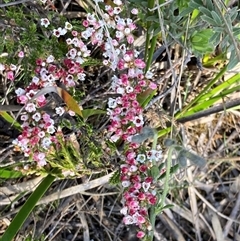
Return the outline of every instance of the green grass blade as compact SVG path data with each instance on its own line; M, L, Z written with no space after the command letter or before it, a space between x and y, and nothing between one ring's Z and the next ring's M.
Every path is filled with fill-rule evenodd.
M223 91L227 89L232 85L237 83L238 81L240 85L240 74L237 74L235 75L229 79L225 81L221 84L219 85L215 88L210 91L206 94L200 97L199 101L204 101L209 98L213 98L211 97L218 95L216 94L222 93L222 96L224 96L223 93ZM238 88L240 89L239 85Z
M44 179L36 189L30 196L18 213L14 218L9 226L3 235L0 240L3 241L11 241L17 233L35 206L36 204L48 189L52 183L54 181L55 177L49 174L49 175L44 178Z
M185 107L178 113L175 116L176 120L177 119L185 115L187 115L187 112L192 108L193 108L196 103L201 100L201 99L207 92L225 73L227 69L227 67L224 67L216 76L213 80L211 80L207 86L202 90L198 96L194 99Z

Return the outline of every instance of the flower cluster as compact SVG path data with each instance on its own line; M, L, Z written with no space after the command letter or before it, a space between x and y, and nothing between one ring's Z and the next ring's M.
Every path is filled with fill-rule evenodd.
M5 65L0 63L0 73L2 74L4 73L6 77L6 79L11 80L9 81L14 81L16 74L17 70L17 66L13 64L12 64L9 66Z
M122 202L124 206L121 210L121 213L125 216L123 220L124 224L128 225L130 224L134 224L138 226L139 230L137 234L137 238L143 238L146 231L152 231L152 225L150 222L148 212L148 208L157 204L158 200L157 194L154 188L154 179L148 171L152 168L152 164L160 160L162 156L161 151L151 150L146 152L146 154L138 153L138 146L135 144L130 144L128 149L125 154L126 158L125 163L121 165L121 179L122 185L125 189Z
M50 55L45 59L37 59L36 62L35 74L30 83L25 89L19 88L15 91L17 95L17 103L24 105L24 112L21 112L22 127L23 131L13 143L23 151L25 156L37 162L39 166L44 166L47 162L46 156L50 146L54 143L56 144L58 141L56 137L56 126L54 125L54 121L49 114L45 112L43 107L47 104L47 100L43 91L41 95L41 90L53 87L57 87L57 81L63 84L67 88L75 86L78 81L83 81L85 78L85 74L81 65L90 54L90 51L81 39L81 34L76 31L72 31L72 25L66 21L64 28L53 29L53 34L57 37L64 35L69 31L71 36L66 41L68 48L66 56L61 63L56 63L54 56ZM55 113L60 116L63 115L66 110L62 107L55 108ZM68 109L68 113L73 116L75 113ZM0 67L5 67L2 64Z
M121 139L125 141L125 149L126 149L121 167L121 180L124 191L122 202L124 206L121 211L124 216L123 220L125 225L133 224L137 225L139 229L137 237L143 239L152 228L148 213L149 208L157 204L158 200L154 186L154 179L149 171L155 162L161 159L161 151L151 150L145 153L140 151L140 144L133 142L133 137L142 132L144 123L143 116L143 110L136 97L148 89L156 90L156 85L150 80L152 76L151 72L143 72L146 65L144 61L139 57L139 53L133 48L134 38L132 33L137 27L131 18L122 19L119 15L123 10L123 6L121 0L114 0L115 7L105 6L105 12L100 21L94 14L88 14L87 19L83 23L87 30L82 34L87 38L91 38L92 44L96 44L103 47L104 52L103 55L106 59L102 62L120 74L112 76L112 82L111 89L120 96L116 98L109 98L108 103L108 112L111 122L109 126L109 132L111 141L115 142ZM131 12L137 14L137 12L134 8ZM108 29L112 29L110 35Z

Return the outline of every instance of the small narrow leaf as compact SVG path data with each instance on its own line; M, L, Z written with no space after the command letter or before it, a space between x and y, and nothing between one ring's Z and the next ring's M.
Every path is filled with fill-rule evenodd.
M144 107L148 104L156 93L157 90L147 89L146 91L138 95L137 98L138 101L141 106Z
M0 168L0 178L7 179L14 178L18 178L23 176L21 172L13 170L8 170Z
M153 180L157 180L160 175L160 173L159 168L155 165L153 165L150 170L151 176L155 179Z
M106 111L105 110L95 109L84 109L83 111L82 109L82 114L84 119L86 119L91 116L94 115L106 114Z

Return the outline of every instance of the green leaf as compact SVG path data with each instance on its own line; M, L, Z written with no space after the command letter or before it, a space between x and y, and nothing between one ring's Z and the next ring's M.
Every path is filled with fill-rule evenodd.
M151 176L155 179L153 180L157 180L160 175L160 173L159 168L155 165L153 165L150 170Z
M214 11L211 11L211 14L214 20L217 24L217 25L221 26L222 25L222 21L218 14Z
M119 184L121 182L120 179L120 171L115 171L111 177L110 176L109 182L110 184L115 185Z
M156 208L156 212L157 214L161 213L164 209L170 209L175 206L171 204L168 204L162 207L160 206L162 205L158 205Z
M198 8L200 12L204 14L204 15L209 17L210 19L212 16L211 11L210 11L206 8L202 6Z
M205 21L210 25L214 26L214 27L219 25L217 24L219 23L215 22L215 20L210 17L204 15L200 17L202 18L201 19L204 21Z
M164 146L168 147L172 146L176 144L176 141L172 139L166 138L168 139L165 139L163 143L164 143Z
M0 111L0 115L8 122L11 124L17 129L21 131L22 130L21 126L18 122L13 119L15 118L13 118L5 111Z
M159 23L159 19L158 16L154 15L147 17L146 20L147 21L153 22L151 21L158 23Z
M139 103L142 107L145 107L152 99L155 94L156 94L157 90L147 89L147 90L137 96L137 99Z
M94 115L106 114L106 111L105 110L95 109L84 109L83 111L82 109L82 114L84 119L86 119L91 116Z
M181 151L180 151L177 157L177 161L179 162L180 166L185 167L187 166L187 159L184 154L183 150Z
M206 164L206 160L203 158L193 153L186 150L184 152L185 157L191 161L191 163L192 163L197 166L202 167L204 167Z
M52 183L54 181L55 177L49 174L49 175L44 178L44 179L36 189L30 196L24 204L20 210L14 218L3 235L0 240L3 241L9 241L13 240L18 231L21 227L37 203L48 189Z
M0 169L0 178L7 179L14 178L18 178L23 176L23 174L21 172L13 170L9 170L1 168Z

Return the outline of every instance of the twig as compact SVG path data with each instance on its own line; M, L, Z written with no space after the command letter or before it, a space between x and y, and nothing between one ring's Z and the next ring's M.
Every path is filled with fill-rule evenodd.
M223 234L224 238L227 237L228 234L230 229L232 226L232 224L238 213L240 208L240 191L238 194L237 200L233 209L230 215L230 218L233 220L228 220L224 228Z
M4 7L16 5L27 2L31 1L33 0L19 0L17 1L12 2L1 4L0 3L0 8L3 8Z
M240 105L240 99L233 99L235 100L230 100L225 103L222 103L216 106L210 107L210 108L206 110L200 111L192 115L185 117L180 118L176 121L180 123L185 123L189 121L190 121L213 114L217 113L226 109L229 109Z
M193 189L196 194L209 208L217 214L223 218L232 222L234 222L240 224L240 221L235 220L230 217L227 216L221 213L213 206L197 191L195 187L193 187Z

